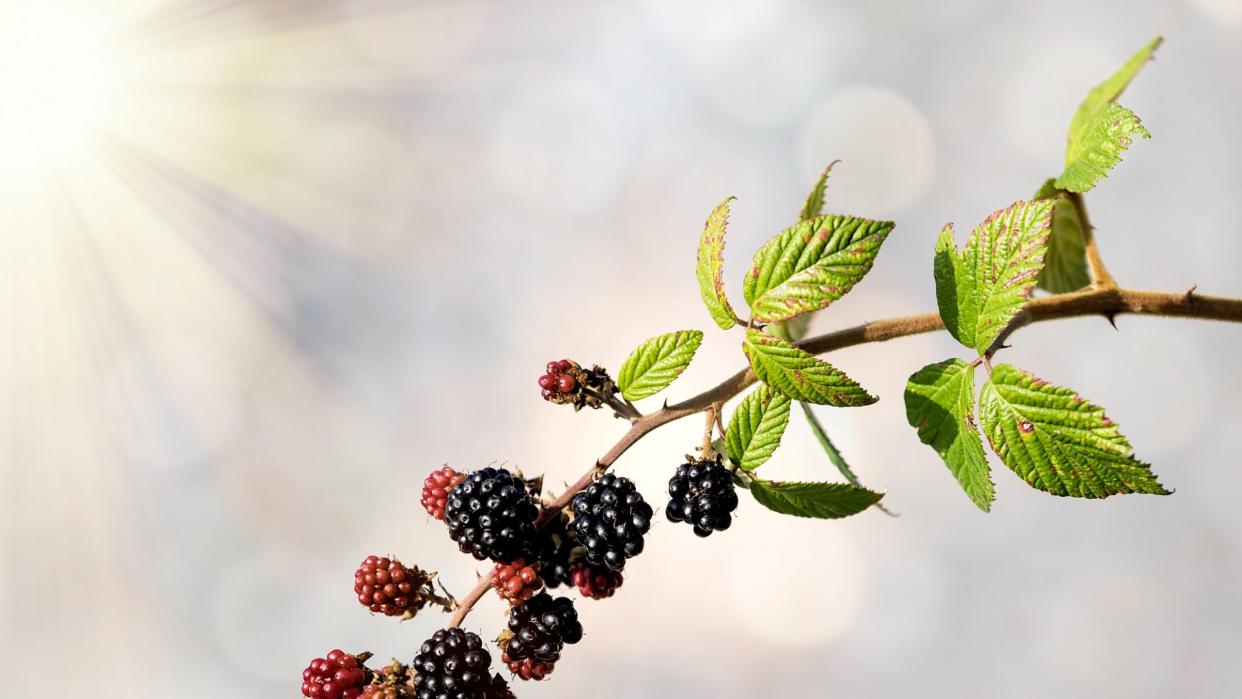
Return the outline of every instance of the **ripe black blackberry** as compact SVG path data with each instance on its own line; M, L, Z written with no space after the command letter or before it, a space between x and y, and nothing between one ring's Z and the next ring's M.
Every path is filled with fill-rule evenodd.
M699 461L693 460L681 465L669 483L670 500L665 510L667 518L673 522L685 522L692 525L695 534L701 537L709 536L712 532L728 529L732 521L732 513L739 504L731 475L718 458L712 461Z
M548 588L553 589L563 585L572 585L571 562L576 555L580 557L581 551L571 528L568 524L568 514L563 510L557 518L543 527L538 534L536 550L536 558L539 564L538 573Z
M602 566L618 571L623 569L627 558L631 558L641 553L644 547L643 536L649 529L653 511L629 479L609 473L603 476L574 497L572 504L574 516L573 527L577 540L585 549L585 560L593 565Z
M454 627L438 631L422 645L412 664L416 672L414 680L414 692L417 699L490 699L494 691L494 680L489 670L491 656L478 635Z
M538 513L538 509L523 480L506 470L487 467L471 473L448 493L445 520L451 538L457 542L461 551L472 555L478 560L489 559L498 562L507 562L529 553L534 544L536 531L534 525Z
M511 668L514 661L532 660L548 665L547 671L558 660L564 644L575 644L582 638L583 630L572 601L565 597L553 598L544 591L524 603L511 608L508 626L512 635L505 643L503 649Z

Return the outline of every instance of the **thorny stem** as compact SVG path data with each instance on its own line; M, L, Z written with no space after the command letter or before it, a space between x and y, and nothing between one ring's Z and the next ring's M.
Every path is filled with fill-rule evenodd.
M719 418L718 417L723 406L723 401L711 404L704 412L706 416L703 438L700 450L700 459L704 461L712 459L714 455L713 442L713 431Z
M1025 325L1049 320L1097 315L1109 318L1124 314L1197 319L1242 323L1242 299L1199 295L1197 290L1173 292L1120 289L1113 286L1033 299L1026 306L1016 322L1006 329L1008 335ZM756 376L747 368L726 379L716 386L686 400L632 419L630 429L575 483L542 510L536 526L543 527L583 489L614 464L619 457L647 434L668 423L722 405L755 382ZM795 345L812 354L820 354L847 347L884 341L941 330L944 326L937 312L874 321L806 339ZM490 576L485 576L461 602L450 621L450 626L459 626L474 606L490 587Z

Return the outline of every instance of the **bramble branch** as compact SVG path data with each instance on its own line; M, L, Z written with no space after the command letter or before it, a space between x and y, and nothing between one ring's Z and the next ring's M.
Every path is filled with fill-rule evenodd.
M1198 290L1173 292L1132 290L1112 287L1038 298L1030 301L988 354L1000 347L1000 341L1025 325L1052 320L1097 315L1108 318L1126 314L1242 323L1242 298L1199 295ZM630 429L582 477L542 510L537 526L541 527L571 502L573 497L614 464L617 459L647 434L675 420L720 406L753 384L757 378L748 367L726 379L716 386L686 400L632 419ZM938 313L926 313L873 321L806 339L795 345L816 355L852 346L879 342L941 330L945 328ZM491 578L485 575L460 603L449 625L458 627L491 585Z

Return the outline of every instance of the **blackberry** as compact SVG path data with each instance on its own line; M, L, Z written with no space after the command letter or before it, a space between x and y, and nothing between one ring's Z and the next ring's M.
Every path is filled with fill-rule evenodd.
M367 671L358 657L337 649L330 652L323 658L315 658L304 671L302 689L304 697L315 699L355 699L360 696L367 681Z
M443 520L447 501L448 493L466 477L445 464L441 469L434 471L428 475L424 482L421 503L429 515L436 519Z
M491 656L478 635L454 627L438 631L422 645L412 664L416 672L414 680L414 694L418 699L491 699L494 684L489 669Z
M535 568L527 564L523 557L509 563L498 563L492 574L492 584L501 598L506 600L515 605L530 599L543 585L543 581L539 576Z
M577 563L572 566L572 575L573 583L582 595L589 598L598 600L613 596L623 582L623 573L611 570L606 567L596 566L585 563Z
M577 539L585 548L585 560L593 565L604 566L616 571L623 570L627 558L631 558L641 553L644 547L643 536L649 529L653 511L629 479L609 473L603 476L574 497L572 504L574 516L573 526Z
M575 556L581 556L581 550L568 523L568 515L563 510L555 520L545 525L539 532L536 552L539 563L538 573L547 587L553 589L562 585L572 585L571 562Z
M739 504L731 475L718 458L713 461L691 461L681 465L669 483L668 491L670 499L665 511L668 519L673 522L685 522L692 525L695 534L701 537L709 536L712 532L728 529L732 522L732 513Z
M540 681L554 670L554 663L538 661L532 658L528 658L521 660L512 660L507 652L502 654L502 660L515 676L523 680L529 680Z
M553 598L544 591L524 603L511 608L508 627L512 635L505 643L503 649L510 662L529 659L550 665L556 662L564 645L577 643L582 638L583 630L572 601L565 597Z
M536 532L534 524L538 514L538 509L523 480L506 470L489 467L471 473L448 494L445 517L450 536L458 545L461 551L472 555L478 560L489 559L498 562L507 562L529 553L533 546Z
M539 377L538 382L541 389L541 396L546 400L559 403L571 402L582 384L584 376L580 366L568 359L563 359L548 363L544 374Z
M354 589L360 603L374 612L392 616L412 615L424 606L426 601L420 594L421 587L430 581L430 576L417 568L407 569L398 559L371 555L364 559L355 573L355 584Z
M399 688L394 686L368 685L360 695L361 699L403 699L409 695Z
M493 677L492 685L487 695L487 699L516 699L507 682L498 674Z

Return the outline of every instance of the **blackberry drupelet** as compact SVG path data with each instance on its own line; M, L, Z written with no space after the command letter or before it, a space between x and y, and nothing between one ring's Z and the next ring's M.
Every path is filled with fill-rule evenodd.
M577 643L582 638L583 630L572 601L565 597L553 598L544 591L524 603L511 608L508 627L512 635L505 643L503 649L510 665L515 661L530 659L550 666L556 662L564 645Z
M414 691L417 699L489 699L493 694L494 681L489 669L491 656L478 635L454 627L438 631L422 645L412 664L416 672L414 680Z
M732 513L739 504L731 475L718 458L713 461L691 461L681 465L669 483L670 500L665 510L667 518L673 522L685 522L692 525L695 534L701 537L709 536L712 532L728 529L732 522Z
M450 536L458 545L461 551L472 555L478 560L489 559L498 562L507 562L529 553L534 544L536 531L534 525L539 510L522 479L506 470L488 467L471 473L458 485L449 492L445 512L445 520Z
M626 560L640 554L644 547L643 536L649 529L653 511L629 479L609 473L603 476L573 498L572 507L574 517L573 526L578 542L585 547L585 561L619 571L624 568Z

